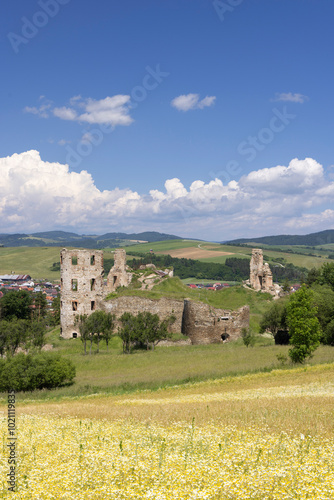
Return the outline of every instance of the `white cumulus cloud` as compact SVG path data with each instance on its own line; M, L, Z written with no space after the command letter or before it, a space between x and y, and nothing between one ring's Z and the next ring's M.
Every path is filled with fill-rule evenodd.
M171 105L175 108L180 111L187 111L195 109L201 109L212 106L216 100L216 96L207 96L201 100L199 94L190 93L186 95L181 95L175 98L171 101Z
M334 210L333 203L334 183L326 178L323 166L310 157L303 160L293 159L288 166L275 166L254 171L238 180L232 180L226 185L218 178L209 181L195 180L187 188L179 178L167 179L163 190L153 189L141 194L131 188L103 190L98 189L91 174L84 170L80 172L71 172L68 165L42 160L38 151L33 150L0 159L0 232L22 232L52 229L69 229L77 231L97 233L112 229L126 231L153 230L220 241L237 237L287 232L292 233L310 232L330 228L334 222Z
M302 192L306 189L312 189L322 186L324 179L324 171L322 166L313 159L307 158L303 160L293 159L288 166L278 166L251 172L240 181L244 185L256 187L265 190L285 193L292 192Z

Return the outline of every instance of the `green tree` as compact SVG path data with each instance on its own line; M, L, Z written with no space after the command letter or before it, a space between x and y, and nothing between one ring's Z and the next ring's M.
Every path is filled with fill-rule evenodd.
M115 326L115 314L110 313L106 313L105 316L104 327L103 332L103 336L107 346L107 351L108 353L108 349L109 341L110 339L113 334Z
M54 299L52 305L52 309L48 314L48 324L51 326L56 326L60 324L60 295L58 294Z
M129 313L124 313L120 319L123 327L119 329L118 334L121 338L123 342L123 352L130 353L131 349L134 345L147 347L146 349L153 348L161 341L170 337L169 329L176 319L173 314L164 320L160 321L159 316L148 312L144 312L134 316Z
M334 346L334 319L333 319L327 324L324 336L324 340L326 344Z
M159 337L159 332L160 322L158 314L152 314L148 312L144 312L138 314L136 318L137 325L136 330L137 328L138 335L137 342L145 346L147 350L149 349L151 344Z
M321 280L322 284L329 284L334 291L334 263L324 263L321 269Z
M120 320L122 327L118 329L118 334L122 340L123 346L123 353L130 353L132 348L133 344L138 337L138 333L137 329L138 323L134 315L130 314L132 313L124 312L120 318Z
M317 316L317 308L313 304L313 292L304 285L300 289L291 296L287 306L287 323L289 328L290 338L290 343L293 347L289 351L289 356L293 362L303 363L307 357L310 357L320 344L321 328Z
M1 320L3 321L0 321L0 354L1 358L4 356L7 348L8 336L8 332L7 323L9 323L5 320Z
M75 325L77 325L80 333L80 338L83 343L84 347L84 352L85 356L87 354L86 347L87 342L90 338L90 334L87 323L87 318L88 318L87 314L81 314L75 317Z
M40 350L45 344L45 335L47 331L45 321L35 319L27 324L27 334L28 344L26 341L26 347L28 348L31 346Z
M312 285L316 283L323 285L328 284L334 291L334 263L324 263L320 269L316 269L314 268L309 271L306 282L308 285Z
M99 351L99 343L104 332L105 328L106 318L105 319L106 314L104 311L95 311L90 315L88 316L87 323L87 327L89 331L91 343L92 346L92 339L97 343L97 354ZM90 355L91 353L91 347L90 349Z
M284 292L289 292L290 290L290 284L288 278L285 278L284 282L283 283L282 288Z
M2 358L6 351L7 356L14 356L18 348L21 347L28 350L32 347L40 350L45 344L46 325L44 321L33 320L33 321L18 319L14 316L10 321L4 320L0 321L0 354Z
M19 346L25 347L28 335L29 321L22 319L18 319L14 316L11 321L4 320L0 322L1 323L0 330L2 334L6 340L6 352L8 356L14 356L14 355Z
M34 294L33 299L33 307L34 305L33 313L33 317L39 320L45 317L47 310L47 301L45 296L42 292L38 292Z
M323 332L324 332L321 342L327 343L327 334L326 336L327 325L331 322L334 317L334 290L328 285L313 284L312 289L314 296L314 304L317 308L317 316Z
M271 306L263 315L260 321L260 333L263 333L269 330L275 338L278 330L282 329L286 329L286 299L282 299L274 302Z
M19 319L29 319L31 316L31 312L32 298L28 291L22 290L17 291L10 291L6 293L1 297L0 302L0 310L2 319L10 320L15 317Z
M321 273L320 269L314 268L312 268L308 273L306 280L306 283L309 287L310 286L315 283L319 282L319 280Z

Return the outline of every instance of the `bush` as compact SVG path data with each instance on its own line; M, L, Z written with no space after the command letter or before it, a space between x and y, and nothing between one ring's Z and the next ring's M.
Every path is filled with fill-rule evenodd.
M276 346L277 345L289 345L290 341L290 335L288 331L289 330L278 330L274 337Z
M253 333L249 330L245 328L242 328L242 336L243 342L246 347L250 347L249 346L253 347L255 343L255 337Z
M75 368L72 362L63 358L59 355L45 353L34 356L29 354L28 355L20 354L6 360L0 360L0 392L11 390L20 391L31 391L45 388L50 389L66 385L72 384L75 376Z

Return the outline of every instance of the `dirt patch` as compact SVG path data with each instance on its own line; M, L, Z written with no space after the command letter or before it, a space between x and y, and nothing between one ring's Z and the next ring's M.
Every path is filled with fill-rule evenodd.
M159 254L169 254L171 257L180 258L198 259L205 258L214 258L220 256L234 255L232 254L234 253L218 251L213 251L200 248L196 247L192 247L188 248L183 248L169 251L165 251L157 252Z

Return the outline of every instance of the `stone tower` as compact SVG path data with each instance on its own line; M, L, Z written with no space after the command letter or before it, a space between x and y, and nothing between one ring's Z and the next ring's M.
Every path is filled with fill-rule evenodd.
M119 286L128 286L131 281L132 277L131 273L127 273L126 266L126 251L123 249L116 249L114 255L114 265L111 269L108 275L107 282L107 288L108 292L112 292L116 290Z
M268 263L263 263L263 254L262 249L252 249L252 257L250 263L250 283L252 287L256 290L260 290L264 291L269 292L273 290L273 279L271 270Z
M83 314L90 315L97 307L97 301L103 298L103 252L95 250L93 251L76 249L72 250L63 249L60 254L61 282L61 309L60 313L61 323L61 334L63 338L70 338L79 336L78 328L75 324L75 320L78 315Z

